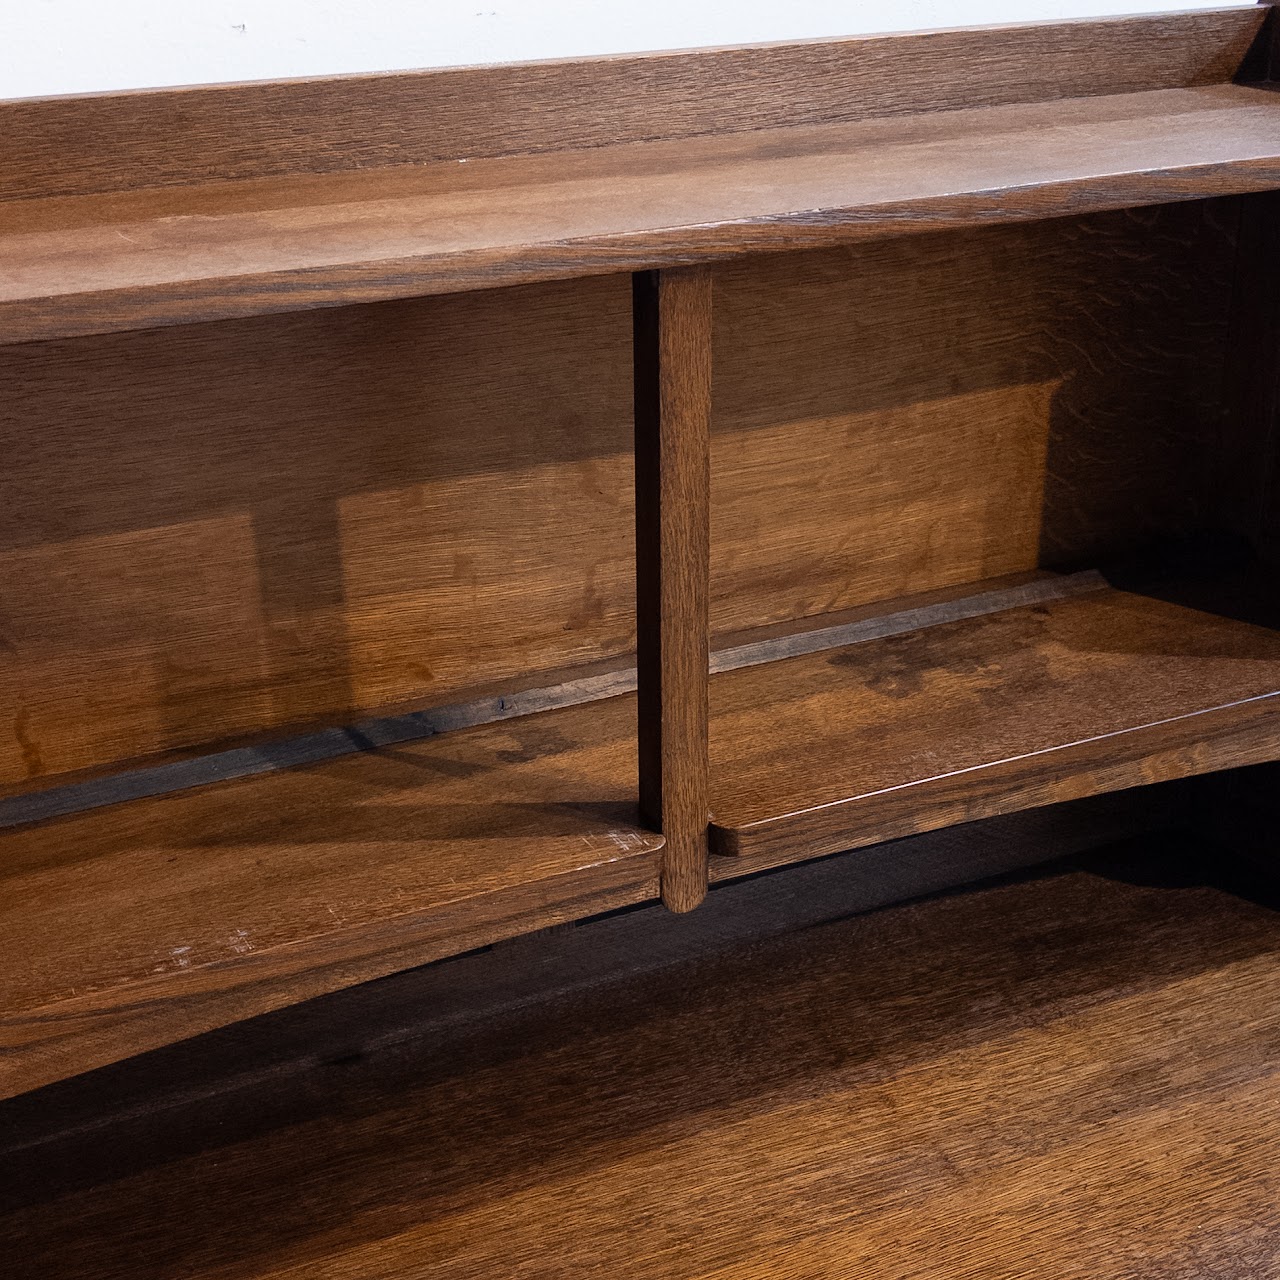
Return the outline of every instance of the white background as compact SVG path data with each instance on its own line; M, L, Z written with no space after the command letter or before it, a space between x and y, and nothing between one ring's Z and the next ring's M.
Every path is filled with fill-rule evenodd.
M1111 14L1236 7L1241 0L947 0L629 0L0 0L0 98L479 63Z

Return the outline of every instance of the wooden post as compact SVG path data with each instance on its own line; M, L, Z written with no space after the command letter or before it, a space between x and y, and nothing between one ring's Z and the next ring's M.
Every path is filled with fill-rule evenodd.
M707 887L709 805L708 726L710 481L711 271L706 266L637 273L633 276L638 674L639 794L642 816L666 837L662 879L662 900L675 911L689 911L704 898Z

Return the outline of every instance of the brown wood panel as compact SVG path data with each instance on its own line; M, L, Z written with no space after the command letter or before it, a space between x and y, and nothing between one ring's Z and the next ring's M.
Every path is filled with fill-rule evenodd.
M675 911L689 911L703 899L707 889L708 733L710 518L710 432L712 373L712 277L709 267L691 267L636 275L633 281L636 523L637 693L640 809L646 820L664 835L662 889L664 902Z
M1266 82L1280 80L1280 27L1277 23L1274 15L1270 15L1237 71L1235 78L1241 82ZM1273 6L1277 0L1255 0L1259 4Z
M0 841L0 1096L9 1095L246 1017L531 930L657 896L662 838L640 828L634 798L634 707L630 700L616 700L439 737L321 765L121 806L7 832Z
M911 118L595 148L570 154L485 160L365 177L358 193L341 177L342 195L324 192L321 179L130 196L16 202L0 215L0 342L15 342L526 283L838 243L859 237L1031 219L1280 187L1280 97L1265 89L1217 83L1206 87L945 112Z
M634 698L622 697L443 735L421 742L10 830L0 835L0 928L8 941L0 1020L0 1076L10 1093L244 1017L510 935L655 895L662 840L636 828ZM1280 634L1163 601L1104 589L717 675L711 681L712 842L717 879L976 818L1280 757Z
M1224 851L1187 852L1168 838L1080 869L821 924L778 937L718 945L660 970L429 1030L395 1047L288 1075L264 1071L251 1093L189 1105L172 1118L148 1111L4 1162L11 1183L0 1233L11 1280L245 1280L310 1276L560 1280L567 1275L655 1280L814 1280L1053 1276L1061 1280L1254 1279L1268 1275L1280 1246L1280 1100L1275 1085L1280 928L1272 903L1223 884Z
M505 296L497 294L16 349L0 359L0 431L8 464L0 474L1 636L6 778L29 778L315 719L348 720L354 711L529 673L595 661L634 649L629 303L624 279Z
M1146 223L1160 244L1149 260L1131 259L1083 287L1068 276L1073 269L1060 259L1034 275L1052 319L1046 347L1065 378L1053 402L1046 455L1041 534L1041 562L1052 568L1085 567L1123 559L1154 544L1191 534L1230 530L1238 526L1237 486L1256 466L1257 439L1243 435L1231 425L1226 368L1234 356L1235 292L1231 281L1240 261L1239 221L1241 201L1206 201L1197 214ZM1072 234L1109 241L1112 252L1128 260L1119 221L1081 220ZM1076 252L1104 253L1101 241ZM1144 210L1119 218L1146 222Z
M628 654L634 649L630 301L626 276L524 289L5 348L0 355L0 779L18 788L86 768L415 703L428 706ZM1199 526L1221 488L1223 371L1235 246L1229 203L1203 202L1042 224L940 234L744 262L717 269L714 335L712 621L718 635L1029 570L1040 559L1084 566L1148 538Z
M12 828L135 800L291 768L307 767L372 748L387 748L437 735L633 693L637 690L637 667L607 662L573 670L570 679L533 684L524 681L478 692L468 700L364 719L347 726L326 726L270 740L244 742L215 750L173 753L167 758L104 771L62 776L48 785L0 795L0 828ZM717 672L836 647L950 621L1095 590L1103 578L1089 571L1068 576L1049 573L1013 575L964 588L924 593L893 602L888 613L884 603L824 616L819 629L806 619L738 634L731 644L711 653L711 671Z
M1230 524L1229 475L1248 470L1248 461L1224 430L1223 388L1237 251L1235 202L1213 202L1059 221L1042 226L969 231L738 263L717 270L714 372L712 619L717 634L1033 569L1093 567L1172 536Z
M912 837L847 857L820 859L789 869L785 878L752 876L718 887L696 913L677 914L656 903L547 929L240 1022L0 1103L0 1169L11 1176L22 1161L21 1187L29 1194L49 1179L64 1190L93 1182L101 1170L94 1155L126 1157L114 1169L146 1159L146 1147L112 1132L116 1123L159 1116L161 1129L181 1145L204 1129L252 1131L269 1122L258 1091L267 1078L283 1083L321 1063L334 1063L440 1040L467 1022L561 993L656 971L715 949L756 941L1096 849L1106 844L1187 829L1207 784L1249 774L1246 770L1028 811ZM67 1150L87 1128L106 1139L72 1155Z
M83 96L0 103L0 199L320 171L337 171L579 147L1029 101L1190 86L1226 81L1239 66L1263 19L1259 10L1245 6L1230 11L1173 14L543 62L530 64Z
M712 682L713 851L745 858L753 869L1023 808L1280 757L1280 633L1143 596L1108 590L950 623L904 635L724 674Z

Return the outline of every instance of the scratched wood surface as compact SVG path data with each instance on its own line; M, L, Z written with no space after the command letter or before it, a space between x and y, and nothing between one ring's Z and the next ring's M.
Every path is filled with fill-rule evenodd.
M662 838L640 828L634 797L634 708L628 699L482 727L331 763L134 803L7 833L0 863L0 1097L264 1011L541 927L656 897Z
M1049 217L1280 187L1280 98L1265 88L1225 85L948 112L911 118L595 148L575 154L494 159L338 180L341 191L329 192L321 179L250 183L246 189L196 188L127 197L88 197L51 202L23 200L0 212L0 342L18 342L637 270L849 241L853 238Z
M465 690L618 657L633 651L630 283L622 277L0 349L0 675L0 784L23 788L77 770L401 705L449 702ZM1224 447L1222 396L1238 205L1213 201L752 260L717 269L715 285L711 617L715 633L733 632L1049 565L1084 566L1155 536L1211 523L1223 476L1240 469L1238 449Z
M41 1153L17 1153L0 1168L6 1273L15 1280L263 1280L267 1277L619 1277L649 1280L813 1280L864 1274L891 1280L1049 1275L1067 1280L1252 1280L1272 1274L1280 1243L1280 1104L1274 1046L1279 1033L1280 930L1274 897L1225 881L1222 850L1188 854L1167 839L1073 870L852 918L694 956L676 965L423 1036L400 1047L263 1080L232 1107L185 1107L172 1119L140 1113Z

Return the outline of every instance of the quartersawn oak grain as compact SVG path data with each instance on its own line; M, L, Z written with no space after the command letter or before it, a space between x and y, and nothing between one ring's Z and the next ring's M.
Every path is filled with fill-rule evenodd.
M712 681L713 852L738 857L751 870L1006 812L1275 758L1280 752L1280 633L1143 596L1108 589L1042 605L994 613L865 644L723 674Z
M381 161L365 174L314 175L291 167L298 154L284 155L277 175L251 177L253 162L229 184L216 168L191 187L37 198L38 182L1 210L0 341L72 336L79 342L97 332L288 310L648 267L747 254L764 247L786 249L959 223L973 225L1275 187L1280 178L1274 93L1220 83L1230 74L1222 45L1198 50L1200 71L1176 62L1174 77L1189 75L1194 85L1126 87L1121 57L1081 71L1087 96L1060 96L1073 71L1050 76L1025 102L967 103L963 109L876 119L876 104L850 118L839 110L808 119L730 129L708 116L673 114L673 130L599 146L555 151L530 138L527 155L455 156L415 168ZM482 759L458 759L437 743L406 749L421 773L444 773L448 786L394 785L388 798L385 777L348 777L346 763L170 801L157 801L92 820L71 819L14 836L0 874L52 916L17 917L26 951L14 985L49 980L16 1024L36 1052L17 1056L24 1069L61 1072L207 1026L528 928L635 900L652 892L657 841L640 833L623 778L628 762L626 737L606 724L626 703L612 703L584 730L570 715L539 718L497 740L491 728L456 741L480 743ZM843 705L816 736L811 723L795 724L803 686L769 694L783 680L781 669L761 672L744 714L750 734L728 733L732 766L753 765L749 746L774 731L761 712L772 711L786 732L773 734L772 750L786 755L786 768L769 771L762 810L733 829L761 837L753 855L738 857L729 875L895 833L981 814L1274 756L1275 635L1143 601L1134 618L1077 631L1068 607L1042 614L1050 639L1018 631L1015 616L974 625L986 640L967 649L962 630L858 648L855 665L914 644L921 651L870 691L903 703L904 713L875 721L891 750L867 752L862 734L831 747L840 732L863 723L856 699L846 699L849 675L821 687ZM33 520L16 515L16 559L35 577L41 528L56 545L54 557L124 566L124 578L107 581L105 627L135 663L136 627L155 569L142 551L147 535L158 529L171 541L170 575L199 567L190 617L169 620L173 636L205 635L208 596L225 564L199 549L222 543L225 519L238 530L241 561L256 563L262 590L247 612L270 615L276 650L260 668L258 654L237 649L230 657L236 699L252 704L270 684L276 723L294 722L322 707L338 706L352 693L342 631L350 572L344 539L353 512L342 462L328 460L343 482L326 489L326 502L313 507L293 484L298 453L282 449L274 475L241 448L235 428L267 416L254 381L238 387L240 369L216 374L219 432L207 471L179 450L166 460L217 496L214 522L196 530L189 507L162 499L150 516L130 511L123 530L94 503L122 506L110 483L55 439L42 441L5 413L24 503ZM1049 482L1057 486L1049 405L1059 390L1052 377L1039 383L1020 380L1011 397L1040 411L1019 420L1017 473L1025 480L1044 473L1049 516ZM200 669L177 666L129 673L148 690L147 711L162 703L160 733L208 734L211 726L185 718L181 704L204 680ZM461 468L502 515L489 529L469 525L468 547L484 547L503 564L509 592L524 559L544 570L535 552L512 553L506 517L508 487L469 461ZM917 510L900 514L917 531L890 541L912 545L932 587L946 578L932 548L951 534L928 485L913 474L905 487L922 501ZM850 777L849 760L869 769L914 764L913 743L933 751L944 738L950 770L881 785ZM616 493L617 470L603 481L596 472L597 452L577 444L581 423L567 418L556 423L588 494ZM554 618L561 632L581 626L587 644L625 645L625 633L605 637L593 625L604 612L594 579L581 581L582 616ZM12 737L21 755L19 777L38 777L49 770L26 705L14 705ZM43 469L31 462L51 446L58 470L74 478L76 497L66 505L43 503L30 479ZM998 549L1015 563L984 567L986 572L1032 567L1021 562L1040 490L1032 483L1015 514L1016 537ZM82 662L86 637L57 627L42 631L26 654ZM100 428L108 454L133 449L142 462L142 490L151 491L151 473L166 474L144 447L106 423ZM405 377L376 387L386 415L412 437L417 427L404 414ZM792 595L775 622L808 612L813 582L800 583L784 555L784 589ZM252 510L216 492L220 483L248 472L258 485ZM171 926L195 929L196 941L178 942L140 968L143 951ZM152 821L161 804L179 829L161 867L151 841L164 824ZM474 590L478 576L464 553L445 574L460 596ZM385 450L401 478L402 457L386 436L364 436L342 423L371 455ZM790 790L803 766L797 790L829 783L840 795L796 808ZM343 312L345 323L391 323L405 311L371 307ZM419 664L418 636L411 621L405 625L414 680L430 684L434 673ZM35 344L46 377L56 383L62 356L53 344ZM699 414L696 456L705 462L705 377L693 399ZM60 610L75 593L71 575L44 588ZM909 375L895 382L898 410L905 390L915 413L921 384ZM310 429L325 392L315 386L297 418ZM991 74L997 97L1018 77L1036 79L1031 60L1011 77ZM966 306L992 309L1005 295L981 290L967 294ZM494 634L506 636L472 599L470 623L459 628L471 640L477 615ZM560 568L541 575L555 597L575 575ZM1220 332L1217 293L1209 295L1202 318L1211 333ZM1090 432L1107 434L1107 421L1081 431L1076 457L1090 458ZM384 592L376 610L382 617L404 613L394 591ZM363 369L376 345L365 331L352 346ZM536 397L526 369L514 377L522 406ZM1113 539L1129 525L1090 530L1082 519L1074 532ZM107 760L122 756L114 722L105 731ZM1195 414L1179 410L1173 432L1195 434ZM311 674L326 688L319 697L293 695ZM969 471L988 465L972 439L965 439ZM897 86L880 105L890 117L906 105ZM985 415L973 402L949 417L964 424ZM1016 36L1000 44L994 63L1027 46ZM110 377L130 400L138 393L114 364ZM103 482L96 500L79 497L86 475ZM149 693L166 682L178 692L172 707ZM422 506L424 492L398 494L402 511ZM405 766L404 752L385 752L364 760ZM990 524L1007 521L1007 511L994 501L985 515ZM167 430L179 415L173 402L163 403L160 416ZM1037 714L1013 713L1001 701L1023 699ZM693 613L707 614L705 560L701 557L701 604ZM1071 344L1070 322L1053 328L1053 341ZM783 850L770 844L780 822L791 838ZM285 351L268 347L260 357L275 369ZM545 460L536 445L525 458L535 473ZM48 405L41 411L60 431L69 425ZM965 698L976 695L980 713L967 722ZM999 627L1013 627L1012 657L1000 638ZM981 741L985 758L964 765L975 741ZM70 719L78 726L94 718L79 704ZM578 529L576 546L593 551L590 533ZM317 617L328 630L318 641L308 627ZM62 834L76 826L84 837L62 844ZM114 913L103 922L93 915L105 901ZM6 651L16 651L7 625L0 637ZM822 485L803 472L806 496ZM62 881L54 893L41 878L46 872ZM148 349L174 358L179 344ZM854 830L849 806L865 801ZM174 892L148 897L149 888L167 884ZM213 704L220 706L227 689L217 681ZM1109 96L1096 96L1100 79L1110 79ZM306 671L315 654L323 655L319 672ZM318 564L309 553L317 545L328 551ZM527 640L518 634L507 649L523 648ZM67 191L94 167L92 157ZM703 547L701 536L675 545ZM705 488L694 508L705 515ZM1109 716L1124 723L1099 731ZM173 913L154 928L166 903ZM800 330L816 342L812 321ZM601 841L617 852L601 858ZM1195 497L1189 482L1178 498ZM977 252L996 253L990 239ZM534 521L539 550L546 539ZM301 789L295 805L286 787ZM641 799L653 811L652 790ZM743 798L730 788L726 803ZM654 99L654 120L665 104Z
M54 821L7 833L0 852L0 1096L6 1096L270 1009L542 927L656 897L662 838L640 828L632 794L635 755L632 705L616 700L480 728L280 774L119 806L100 815Z
M263 743L249 743L219 751L184 755L152 764L61 780L57 785L0 797L0 828L17 827L135 800L286 769L310 766L360 751L393 747L432 736L637 692L637 668L604 663L564 681L491 690L468 702L440 705ZM866 609L827 615L817 631L798 622L754 631L710 655L711 670L720 671L836 647L951 620L1054 599L1096 588L1101 575L1090 572L1072 575L1028 574L992 581L976 592L933 592L895 603L895 613ZM649 822L661 824L661 805L645 805L643 796L660 800L661 776L656 785L641 767L642 813L655 815ZM639 734L648 752L661 742L661 720L639 714ZM661 708L649 673L647 700ZM705 732L695 736L700 755L705 751ZM705 728L705 685L699 698Z
M1260 190L1280 185L1280 97L1264 89L1219 85L954 111L913 117L600 147L562 154L475 160L351 178L305 178L45 202L25 199L0 208L0 344L654 268L968 224L998 223Z

